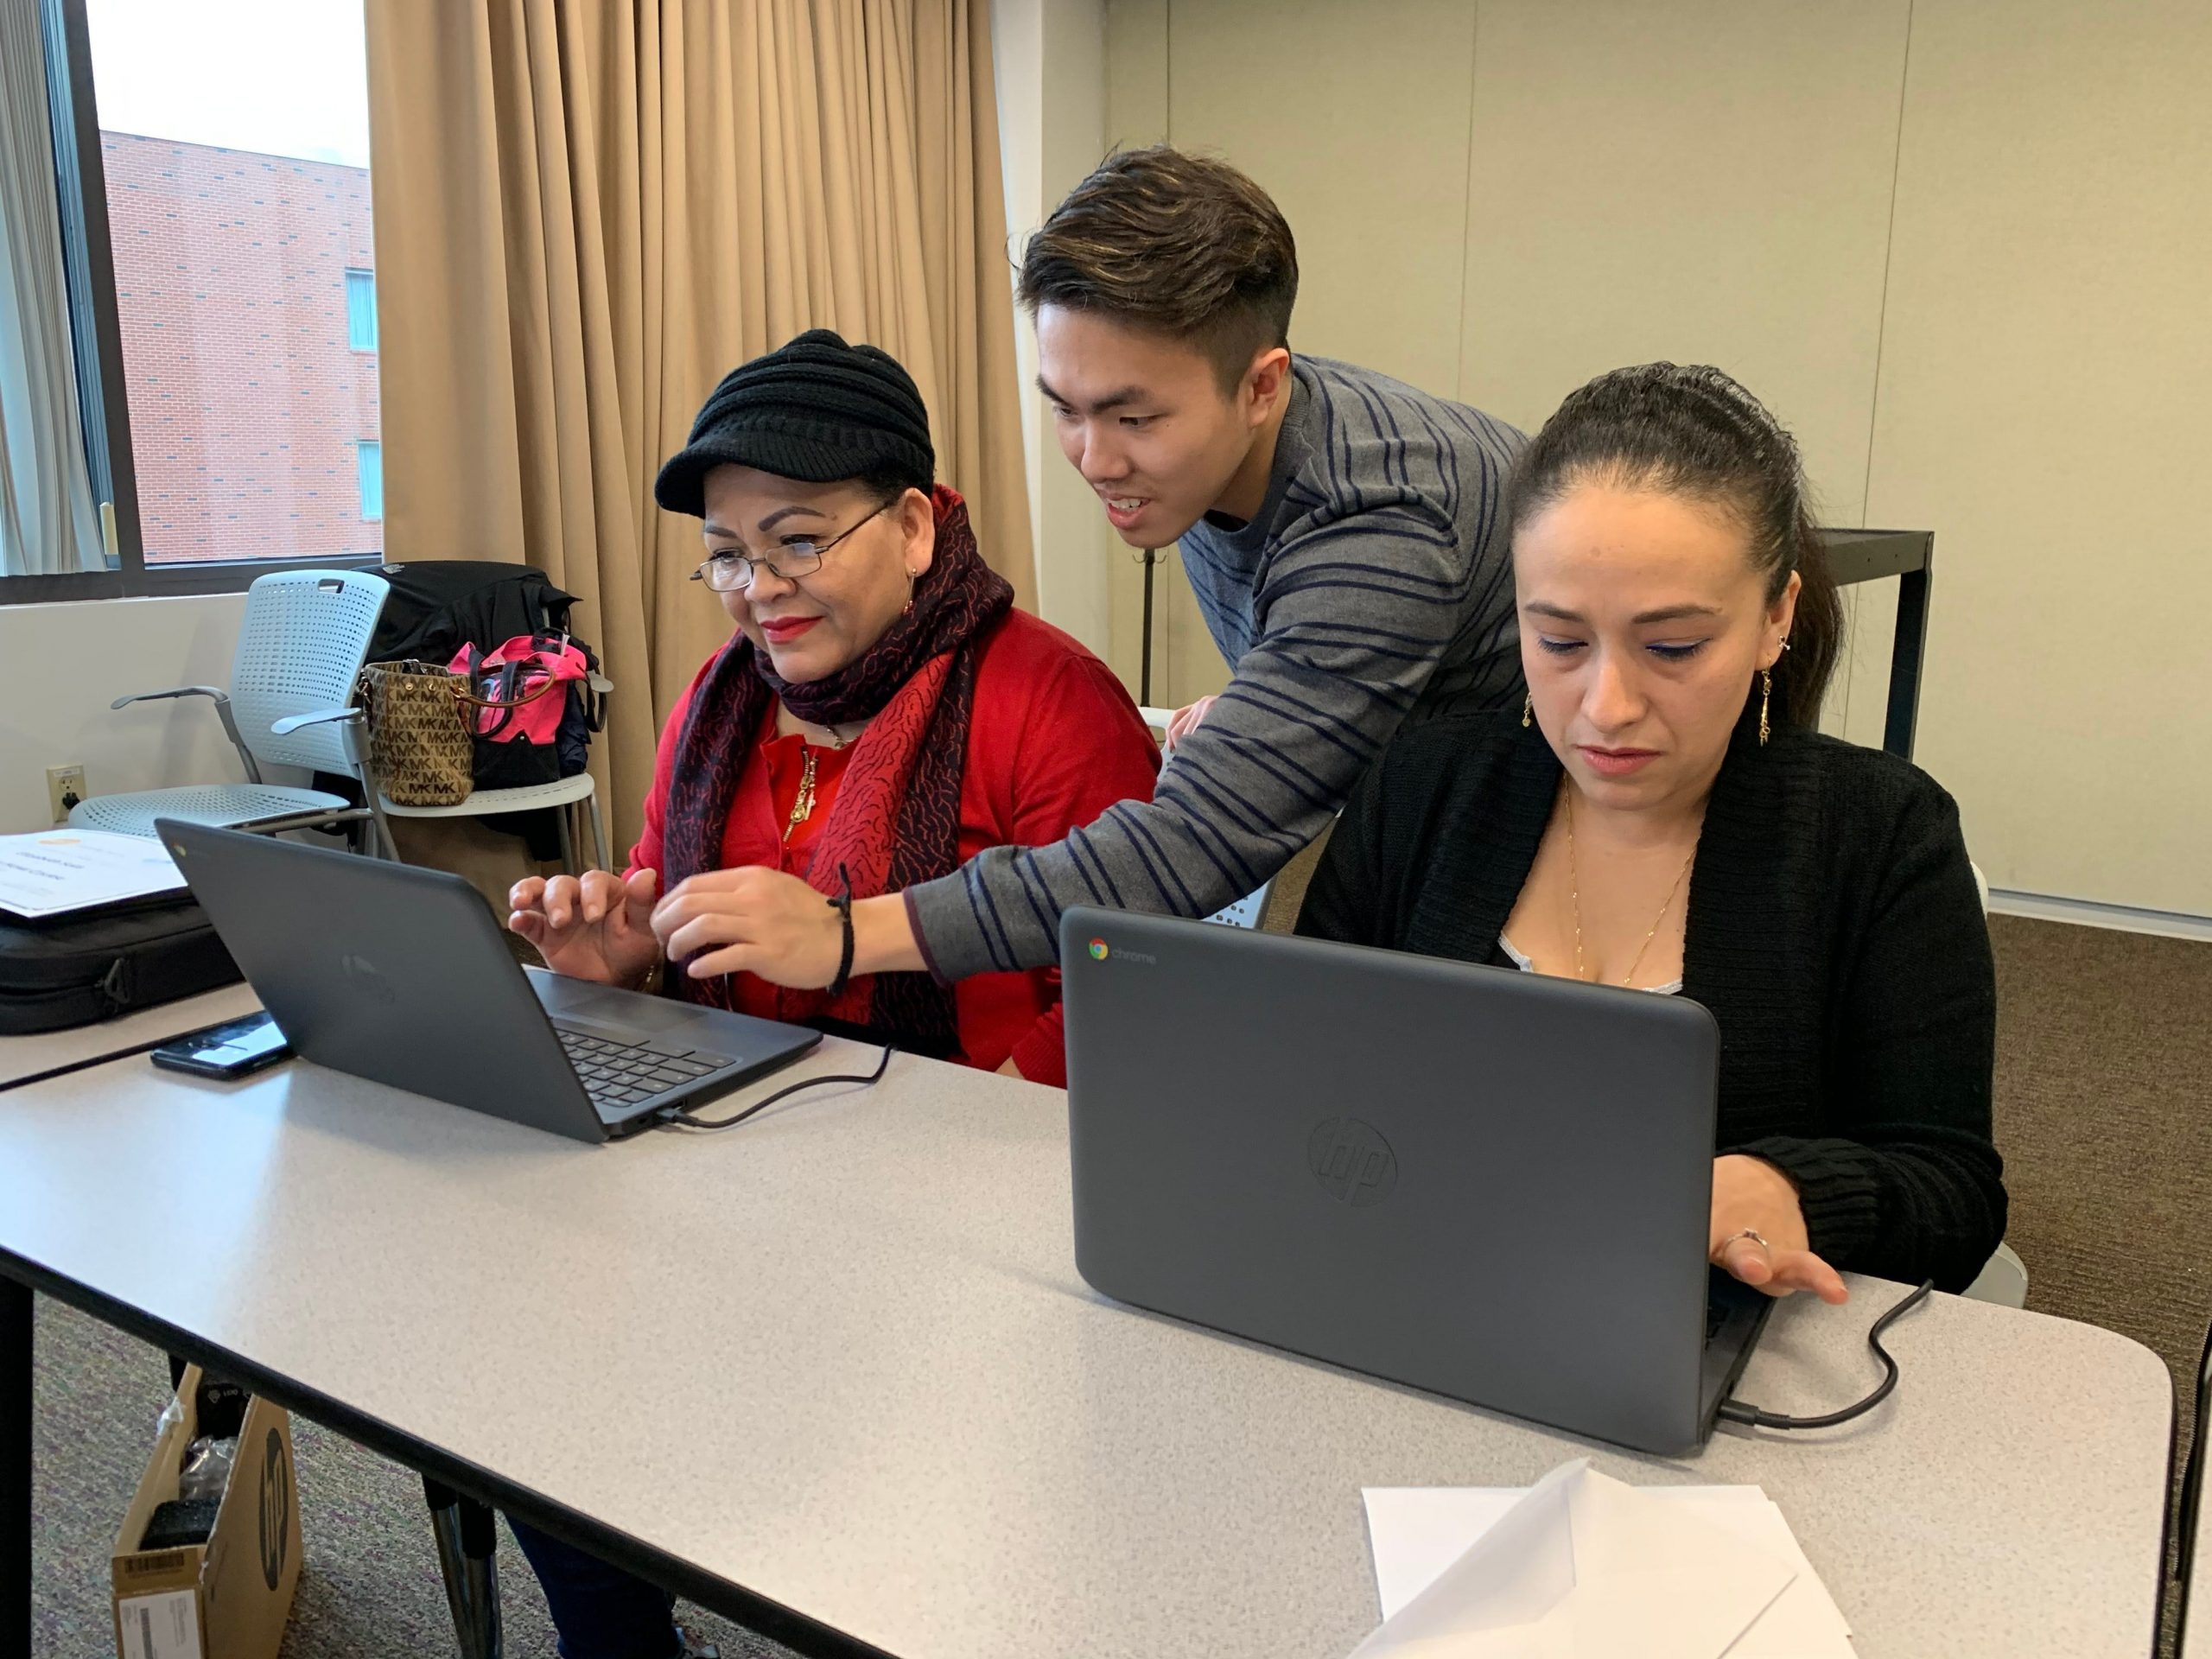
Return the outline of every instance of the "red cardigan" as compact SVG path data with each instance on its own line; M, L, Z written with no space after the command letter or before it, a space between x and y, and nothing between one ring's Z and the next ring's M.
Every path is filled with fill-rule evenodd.
M990 846L1045 846L1092 822L1119 800L1150 799L1159 765L1158 747L1124 688L1104 664L1072 638L1026 612L1012 609L985 638L978 663L963 789L959 853L963 862ZM1065 1068L1058 969L974 976L954 988L963 1061L981 1070L996 1070L1010 1057L1029 1080L1065 1087ZM804 866L805 849L786 847L761 746L775 737L772 714L748 753L722 838L721 867L764 865L796 873ZM641 838L630 855L628 868L662 871L663 830L675 752L703 667L664 725ZM748 974L737 976L736 1003L741 1012L777 1019L777 988Z

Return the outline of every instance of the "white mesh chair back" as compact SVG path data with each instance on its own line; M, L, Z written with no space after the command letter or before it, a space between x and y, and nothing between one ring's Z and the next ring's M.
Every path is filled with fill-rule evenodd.
M1257 889L1203 919L1211 923L1253 930L1259 928L1265 912L1266 902L1273 883L1264 881ZM1141 706L1138 711L1142 721L1164 745L1166 734L1176 710L1157 706Z
M282 718L347 705L390 586L382 577L363 571L307 569L265 575L251 583L230 690L239 737L260 761L355 776L340 723L307 727L283 738L272 734L270 726Z
M1252 930L1259 929L1272 881L1263 884L1253 893L1204 918L1210 923Z

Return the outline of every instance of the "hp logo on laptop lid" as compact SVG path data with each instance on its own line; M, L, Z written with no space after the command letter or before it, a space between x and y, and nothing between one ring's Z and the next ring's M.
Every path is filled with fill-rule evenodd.
M1309 1165L1318 1182L1332 1197L1357 1208L1381 1203L1395 1188L1398 1170L1395 1153L1385 1138L1370 1124L1348 1116L1323 1120L1309 1136Z

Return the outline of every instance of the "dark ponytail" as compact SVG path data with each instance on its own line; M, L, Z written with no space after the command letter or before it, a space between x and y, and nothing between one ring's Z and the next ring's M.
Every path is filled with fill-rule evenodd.
M1796 443L1761 402L1719 368L1660 362L1610 371L1569 395L1519 457L1508 487L1509 525L1513 531L1581 483L1595 482L1679 496L1720 506L1740 522L1747 534L1751 563L1764 576L1767 601L1779 598L1794 570L1802 579L1787 650L1773 668L1775 723L1812 727L1841 647L1841 605L1807 499L1807 488Z

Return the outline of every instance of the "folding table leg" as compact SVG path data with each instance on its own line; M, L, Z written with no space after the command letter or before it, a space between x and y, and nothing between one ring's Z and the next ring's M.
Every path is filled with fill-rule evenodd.
M0 1651L29 1651L31 1633L33 1292L11 1279L0 1278Z
M457 1641L463 1659L502 1659L503 1640L497 1572L495 1519L487 1506L461 1496L426 1475L423 1480Z
M601 804L595 791L587 801L589 815L595 868L620 871L621 867L609 862L609 853Z

